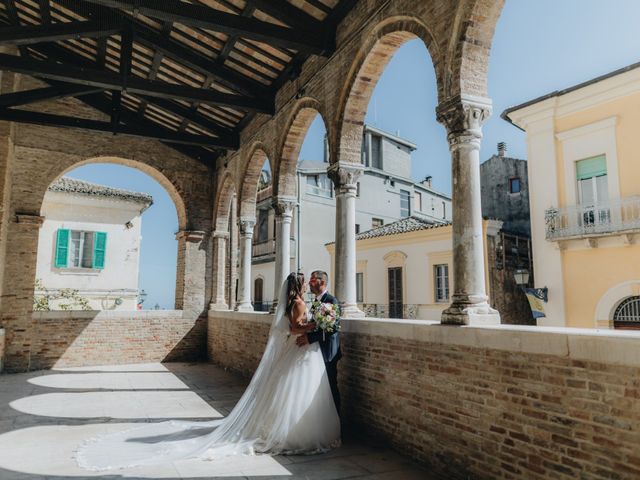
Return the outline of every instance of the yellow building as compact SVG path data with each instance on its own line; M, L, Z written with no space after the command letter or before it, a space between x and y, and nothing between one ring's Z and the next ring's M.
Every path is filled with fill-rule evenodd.
M358 234L356 238L357 265L356 286L358 304L368 317L420 319L439 321L443 310L449 306L453 292L453 278L452 227L450 223L434 224L417 217L410 216L383 226ZM491 305L500 311L503 323L532 324L531 312L524 295L515 283L513 272L518 265L513 261L502 264L504 255L495 255L505 241L505 234L501 233L502 222L497 220L483 220L485 263L485 280ZM520 255L523 267L527 268L528 250L523 250ZM334 265L334 243L326 245ZM526 238L522 237L521 246L527 247ZM509 242L510 259L515 258Z
M541 97L504 111L502 117L527 133L532 242L537 287L548 286L547 318L539 319L538 324L576 327L629 328L640 325L640 154L636 143L640 135L640 64L636 64L576 86Z

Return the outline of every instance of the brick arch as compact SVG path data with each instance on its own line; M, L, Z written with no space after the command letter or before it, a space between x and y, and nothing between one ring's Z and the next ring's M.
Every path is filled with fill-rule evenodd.
M246 158L244 172L241 176L241 184L239 187L240 193L239 216L242 218L254 218L256 213L256 204L257 190L260 177L260 173L266 160L268 160L273 179L273 168L270 160L271 156L267 152L269 151L262 142L256 142L248 151L249 153Z
M236 191L232 176L228 174L226 174L219 184L214 205L214 217L213 222L216 231L228 231L229 226L231 203Z
M329 139L331 139L329 126L325 120L320 102L310 97L306 97L299 100L295 106L286 124L277 162L273 174L273 195L296 196L296 180L298 159L301 148L309 128L318 113L325 125Z
M99 163L115 164L120 165L138 170L148 175L160 184L167 192L175 205L178 218L178 224L179 230L186 230L188 222L188 215L184 200L179 186L173 183L170 179L157 169L150 165L142 162L121 157L111 156L101 156L87 159L76 163L65 168L63 172L56 175L48 182L47 187L55 181L66 174L75 169L85 165ZM42 201L44 198L45 190L42 194Z
M504 0L474 0L460 5L461 10L456 17L463 20L457 22L453 29L452 38L455 42L455 46L447 54L447 77L445 81L445 88L444 97L448 98L460 95L472 95L482 97L488 97L487 79L489 59L496 25L504 5Z
M418 38L423 41L435 66L439 62L440 56L437 43L427 26L417 18L408 16L395 16L386 19L378 24L366 35L367 39L355 56L341 94L338 115L338 125L337 140L334 144L337 151L331 151L331 163L339 159L344 162L360 163L362 136L367 109L374 89L379 79L393 55L407 41ZM436 68L436 77L439 97L442 93L440 69Z

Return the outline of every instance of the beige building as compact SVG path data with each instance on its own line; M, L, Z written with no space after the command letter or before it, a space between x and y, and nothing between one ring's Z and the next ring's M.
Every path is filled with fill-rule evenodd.
M506 110L502 117L527 132L532 240L537 287L548 287L547 317L539 319L539 325L603 328L640 326L640 164L637 152L637 139L640 126L640 63L564 90L555 92Z
M138 286L142 214L152 203L152 197L146 194L108 187L66 177L62 177L51 185L45 195L42 209L43 223L39 232L36 277L47 290L36 289L36 296L44 296L47 292L54 295L62 289L75 289L81 297L87 300L92 310L136 310L138 299ZM50 305L52 309L59 309L61 301L57 300Z
M443 310L449 306L453 289L452 223L433 224L422 218L411 216L356 235L357 262L356 289L357 304L368 317L439 320ZM505 235L501 232L502 220L484 220L482 226L484 238L485 278L491 306L500 311L502 323L530 323L531 313L523 293L514 284L511 263L501 267L497 265L495 252L505 240ZM330 243L326 247L333 261L336 244ZM526 237L521 244L526 247Z

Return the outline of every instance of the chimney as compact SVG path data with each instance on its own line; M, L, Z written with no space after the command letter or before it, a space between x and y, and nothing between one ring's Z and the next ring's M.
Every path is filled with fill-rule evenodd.
M432 176L426 176L424 180L423 179L422 184L430 188L432 187Z
M507 151L507 147L506 142L500 142L497 144L498 154L501 157L505 157L506 151Z

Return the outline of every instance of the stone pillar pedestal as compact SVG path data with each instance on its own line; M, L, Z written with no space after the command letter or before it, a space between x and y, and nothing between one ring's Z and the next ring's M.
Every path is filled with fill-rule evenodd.
M356 254L355 206L357 187L357 182L363 170L362 165L339 162L329 166L328 174L335 186L336 198L335 271L335 295L340 302L343 317L356 318L365 316L363 312L358 309L356 299L356 267L357 263Z
M274 293L274 299L271 311L274 312L277 305L279 292L283 283L290 272L291 257L290 252L290 248L291 226L293 210L297 204L295 197L275 197L272 204L275 212L276 225L275 266Z
M206 249L202 248L202 244L205 240L206 236L206 232L202 230L181 230L175 235L178 242L178 275L176 281L176 309L202 312L205 308L206 268L207 262L206 253Z
M240 243L240 266L238 292L238 298L236 310L241 311L254 311L251 301L251 279L252 257L252 240L255 222L255 219L242 219L239 221Z
M214 256L214 290L212 298L214 299L209 308L212 310L228 310L229 308L226 302L225 287L226 249L226 242L229 237L229 233L225 231L214 231L213 236L214 246L213 244Z
M439 105L437 110L438 121L446 125L452 159L453 253L454 286L451 306L442 313L441 322L448 324L482 325L500 323L500 314L489 306L485 285L484 243L482 226L479 154L482 135L481 124L491 115L491 100L484 98L464 96L454 98Z

